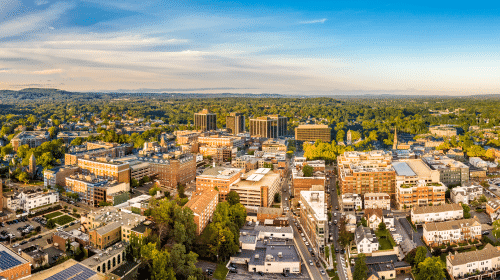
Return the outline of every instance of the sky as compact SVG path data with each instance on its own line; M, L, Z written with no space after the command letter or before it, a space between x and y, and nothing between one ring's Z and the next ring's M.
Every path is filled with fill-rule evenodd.
M320 1L218 1L86 0L0 0L0 89L20 89L30 87L55 88L73 91L117 91L122 92L271 93L300 95L381 94L462 95L500 93L500 1Z

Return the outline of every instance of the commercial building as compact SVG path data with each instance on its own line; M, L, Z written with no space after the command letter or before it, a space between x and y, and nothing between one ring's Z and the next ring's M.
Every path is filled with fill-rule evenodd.
M445 195L447 188L444 184L440 183L428 183L422 180L415 183L410 183L402 184L401 185L399 181L396 190L396 199L397 205L399 209L404 209L411 208L419 206L436 205L445 204Z
M325 185L326 181L326 177L324 172L318 171L313 173L313 176L309 177L304 176L301 166L296 166L298 167L292 169L292 179L293 193L295 197L300 197L300 193L303 191L318 190L324 190Z
M470 157L469 159L469 163L475 167L478 168L482 168L486 169L490 168L494 168L498 167L498 164L494 162L492 162L486 161L478 157Z
M391 199L389 194L384 193L365 193L364 196L364 209L377 209L390 210L391 203Z
M18 254L17 254L2 244L0 244L0 277L4 277L2 278L11 280L10 279L14 280L26 278L30 277L31 273L31 269L30 262L23 258Z
M457 129L455 126L451 125L437 125L435 126L430 126L429 129L430 133L436 136L441 137L452 137L457 136Z
M482 238L481 231L481 224L478 219L475 217L470 219L454 220L439 222L428 222L423 225L423 241L429 246L437 246L444 244L451 243L451 244L468 241L479 240Z
M326 239L329 235L328 219L327 212L327 205L324 191L300 191L300 219L303 230L307 235L311 241L311 245L319 250L325 247Z
M287 117L276 115L270 115L272 116L267 116L250 119L249 127L250 129L250 135L253 137L274 138L278 138L287 135Z
M89 245L89 235L80 231L81 230L76 230L67 231L61 230L55 231L52 237L52 242L53 240L54 247L64 252L66 252L68 248L66 247L67 242L71 243L75 242L84 247Z
M216 130L217 128L217 116L216 114L211 112L207 109L204 109L198 113L194 113L194 125L196 129L203 131L207 131Z
M122 183L112 180L98 178L93 175L75 174L66 178L66 191L78 194L82 202L90 206L97 207L103 202L111 203L113 206L124 202L129 199L130 183Z
M85 279L88 280L105 280L106 278L103 274L99 274L87 267L73 259L70 259L60 264L31 275L30 280L51 280L68 279L68 275L77 275L78 279L74 277L69 279L76 279L81 280Z
M59 186L65 187L66 185L66 177L68 177L75 174L79 171L79 167L75 166L63 166L59 167L56 167L51 169L47 169L43 171L44 177L44 186L46 187L50 186L55 187L56 185Z
M45 192L41 190L28 190L19 193L15 193L11 195L7 195L3 197L3 207L4 207L14 212L18 210L29 211L35 208L59 202L59 193L55 191L47 191Z
M439 181L448 186L451 185L460 185L469 181L469 167L463 163L449 158L445 156L426 156L422 158L429 166L432 170L437 170L439 173Z
M356 248L357 254L371 254L374 252L379 250L379 244L378 240L376 236L369 227L358 226L355 231L354 236L354 240L356 244Z
M127 246L127 243L121 242L111 246L105 250L97 250L95 255L82 261L81 263L96 272L101 273L109 273L117 268L124 262L126 262L126 255L125 250Z
M196 177L196 191L209 190L214 189L219 192L219 197L220 201L225 201L226 197L229 192L232 185L240 181L240 178L243 173L243 170L238 168L213 167L205 169L203 173Z
M450 192L450 198L453 203L462 203L466 205L470 203L472 201L480 198L483 194L483 190L482 186L474 185L470 184L472 185L452 188Z
M244 206L265 207L272 207L275 193L280 193L281 177L279 173L273 171L269 168L259 168L259 169L250 171L242 175L239 181L234 183L229 187L230 191L234 191L238 193L240 197L240 201Z
M30 262L31 266L34 268L38 268L45 265L49 264L48 254L45 252L43 250L39 245L31 245L31 246L21 249L17 249L20 251L21 257Z
M242 148L245 144L245 140L240 137L231 136L215 135L210 135L212 136L208 136L198 137L198 142L202 147L202 145L206 145L212 147L226 147L233 148L233 147Z
M194 155L189 153L181 154L175 157L171 157L166 154L162 156L144 157L138 157L137 160L131 169L136 179L143 175L150 174L149 176L159 181L162 186L169 188L176 188L178 184L185 184L194 180L196 175L196 160Z
M121 144L102 142L87 142L85 150L74 151L76 152L70 152L65 154L65 165L78 165L78 159L89 157L87 158L111 158L109 159L119 158L131 153L133 148L133 144Z
M219 201L219 197L218 192L214 189L206 189L201 191L193 193L190 200L188 202L184 207L190 208L194 214L194 221L197 227L196 232L199 236L208 224L212 219L213 214Z
M84 174L85 173L92 174L98 177L105 179L111 180L115 180L120 183L130 183L130 168L128 163L116 162L112 160L105 158L95 158L87 156L83 158L78 159L78 165Z
M275 153L276 152L286 152L287 150L287 141L283 139L268 139L262 143L262 151L265 152Z
M226 128L227 132L233 135L237 135L245 132L245 116L241 113L236 113L232 112L234 113L230 113L230 115L226 116Z
M357 194L347 193L346 194L342 194L341 199L341 206L343 211L352 211L359 210L363 209L363 202L361 196Z
M428 183L436 182L440 182L440 178L439 171L431 169L425 162L420 159L402 159L404 160L394 161L392 165L395 170L396 174L396 185L407 184L407 185L416 184L421 181Z
M463 208L458 204L440 204L442 205L423 206L419 206L412 208L411 213L411 219L412 223L416 225L431 222L435 222L451 220L462 219L463 217Z
M492 245L488 243L482 250L477 250L459 253L449 253L446 257L446 268L452 280L467 279L471 276L471 279L497 279L497 276L500 275L500 248Z
M369 152L346 152L337 158L338 166L338 179L342 193L354 193L362 195L366 193L386 193L392 196L395 192L395 171L391 164L392 160L392 153L383 151L371 151Z
M29 148L35 148L39 146L45 142L50 141L50 136L49 132L45 131L22 131L11 139L11 143L13 148L13 150L17 152L18 148L23 145L29 145Z
M275 273L294 274L301 273L301 259L293 241L293 231L290 227L255 226L255 228L250 230L241 230L239 239L240 243L240 249L238 253L230 258L231 263L247 265L249 272Z
M325 142L331 142L331 128L327 125L300 125L295 128L295 140L300 141L307 141L314 142L318 140Z

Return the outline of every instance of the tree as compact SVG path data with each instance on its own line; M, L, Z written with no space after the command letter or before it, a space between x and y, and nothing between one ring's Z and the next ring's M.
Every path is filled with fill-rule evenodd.
M47 222L46 226L48 229L52 229L55 228L56 225L53 219L49 219Z
M366 265L366 257L364 254L360 254L356 260L355 265L355 267L353 275L353 280L366 280L368 277L368 269Z
M420 263L424 262L427 252L426 248L424 246L420 246L416 248L416 251L414 260L414 264L415 272L418 273L418 267Z
M379 233L380 232L385 232L387 229L387 227L385 223L383 222L381 222L378 226Z
M279 192L275 193L274 198L274 202L276 203L280 203L281 201L281 197L279 193L277 193Z
M83 144L83 138L79 137L78 137L74 139L73 139L70 144L72 146L79 146Z
M302 176L307 177L312 177L313 175L313 167L308 165L304 165L302 169L304 175Z
M487 201L487 199L485 195L481 195L479 199L479 202L482 203L486 203Z
M136 179L132 178L131 181L131 187L135 188L139 186L139 183Z
M232 190L228 193L227 198L228 203L231 205L231 206L236 204L240 203L240 199L239 195L236 191Z
M500 220L495 220L492 225L493 227L492 233L495 237L496 238L500 238Z
M471 218L471 214L469 213L470 211L470 207L468 205L464 204L462 204L463 210L464 219L468 219Z
M24 182L26 185L29 181L29 176L27 172L21 172L18 177L18 180Z
M428 257L422 262L418 264L418 269L419 271L417 275L416 273L416 280L441 280L445 278L446 276L444 272L445 266L442 262L440 258L441 257Z
M157 192L161 190L158 186L155 186L149 189L149 194L150 196L154 196L158 193Z
M367 227L367 221L363 216L361 219L361 224L365 227Z
M112 203L110 202L105 201L101 201L100 203L99 201L99 206L102 207L108 206L112 206Z

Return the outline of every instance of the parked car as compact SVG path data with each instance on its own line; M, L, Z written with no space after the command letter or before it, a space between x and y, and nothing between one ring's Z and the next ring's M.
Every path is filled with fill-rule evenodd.
M309 265L313 266L314 265L312 260L309 260Z
M324 270L320 270L321 275L325 275L326 274Z
M12 244L12 248L15 248L19 246L19 244L17 243L13 245Z
M20 245L23 245L28 243L29 242L25 240L21 242Z
M489 235L489 232L488 231L484 231L483 230L482 235Z

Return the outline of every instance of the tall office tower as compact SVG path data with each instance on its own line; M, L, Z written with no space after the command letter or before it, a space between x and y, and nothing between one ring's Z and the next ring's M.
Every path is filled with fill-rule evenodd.
M311 141L313 142L317 140L320 140L324 142L331 142L331 129L327 126L329 125L299 125L299 126L295 128L295 140L300 141Z
M207 109L204 109L198 113L194 113L194 125L196 129L204 131L216 130L217 129L216 118L217 118L216 114L211 112Z
M226 116L226 128L228 132L234 135L236 135L244 132L245 130L245 116L241 113L232 113L228 116Z
M276 115L271 115L269 116L259 117L254 119L250 119L250 132L251 136L269 138L276 138L287 135L287 117Z

